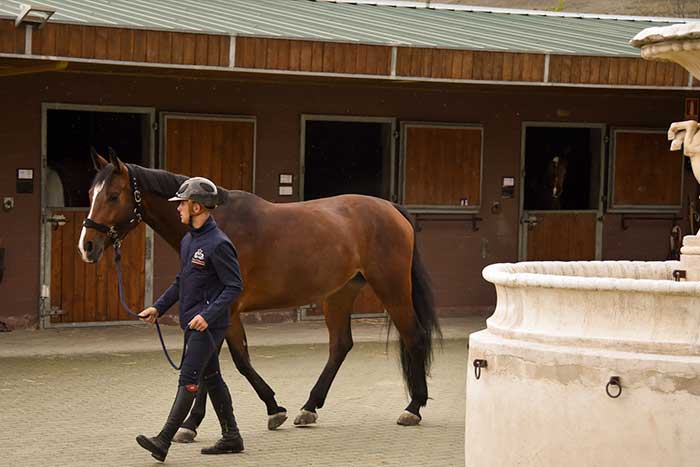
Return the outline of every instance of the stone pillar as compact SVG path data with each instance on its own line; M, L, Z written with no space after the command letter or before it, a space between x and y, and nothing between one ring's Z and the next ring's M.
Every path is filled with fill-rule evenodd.
M686 280L691 281L700 281L700 237L695 235L689 235L684 237L680 260L681 264L681 269L686 271Z

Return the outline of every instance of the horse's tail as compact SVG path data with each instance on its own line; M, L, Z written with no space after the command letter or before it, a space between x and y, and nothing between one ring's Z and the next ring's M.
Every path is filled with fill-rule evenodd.
M428 272L420 256L415 236L415 226L408 211L402 206L395 204L395 208L410 222L414 232L414 241L411 276L412 282L412 300L415 319L423 329L422 347L419 353L422 357L426 375L429 375L433 351L433 337L442 338L442 334L440 328L435 309L433 292ZM402 341L400 341L401 361L404 378L410 390L412 386L411 382L412 378L410 360L411 356Z

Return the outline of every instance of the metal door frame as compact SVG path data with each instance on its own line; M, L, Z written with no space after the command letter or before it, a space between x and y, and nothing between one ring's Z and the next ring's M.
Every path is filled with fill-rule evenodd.
M595 259L599 261L602 257L602 241L605 187L605 181L606 135L607 125L602 123L558 122L546 122L528 121L521 124L520 188L519 217L518 221L519 229L518 261L527 261L527 235L528 229L524 221L525 212L524 207L525 170L526 142L526 133L528 128L566 128L595 129L600 131L600 163L598 205L598 209L580 210L563 210L554 212L561 213L596 213ZM552 211L532 210L527 213L547 213Z
M41 126L41 227L40 258L40 298L38 308L39 323L42 329L110 326L119 325L144 325L139 321L132 320L126 321L108 321L64 323L51 323L51 316L47 313L50 308L51 265L51 229L46 222L47 212L46 200L47 196L46 189L48 110L67 110L91 112L101 112L139 114L147 115L149 127L147 161L150 167L154 167L155 159L155 133L156 113L155 108L147 107L112 106L70 104L58 103L42 103L41 108L42 117ZM154 232L150 227L146 226L144 293L144 303L150 303L153 299L153 262ZM63 208L76 210L85 208Z

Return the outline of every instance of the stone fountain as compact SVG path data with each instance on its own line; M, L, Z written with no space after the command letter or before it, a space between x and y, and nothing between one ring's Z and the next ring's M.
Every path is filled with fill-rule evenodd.
M497 306L485 329L470 336L465 445L467 467L590 467L700 466L700 266L700 237L685 237L681 261L647 262L611 261L575 262L529 262L491 265L483 270L483 277L496 286ZM647 29L635 37L632 43L641 47L644 58L672 60L688 68L696 77L700 72L700 24ZM700 181L700 140L697 121L672 123L669 134L673 150L682 148L691 161L695 175Z

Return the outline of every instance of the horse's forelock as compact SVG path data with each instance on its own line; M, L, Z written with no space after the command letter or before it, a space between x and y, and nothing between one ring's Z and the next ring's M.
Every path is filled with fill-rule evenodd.
M114 172L114 167L112 164L108 164L108 165L101 169L96 175L94 179L92 184L91 189L99 184L104 182L106 186L110 182Z

